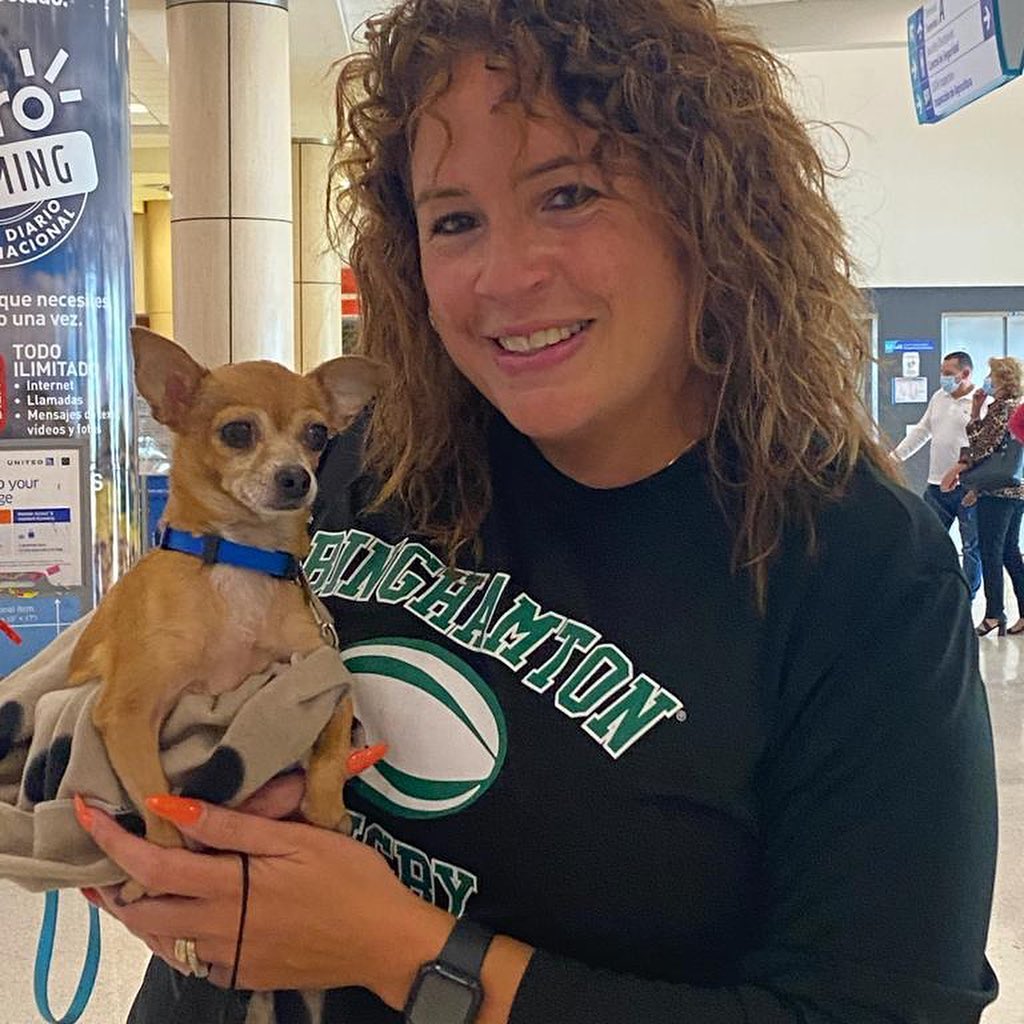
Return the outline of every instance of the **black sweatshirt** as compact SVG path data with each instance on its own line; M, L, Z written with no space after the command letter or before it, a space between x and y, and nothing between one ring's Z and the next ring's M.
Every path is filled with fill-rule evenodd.
M938 519L916 497L863 467L844 498L819 515L817 555L792 538L772 566L766 615L756 612L749 578L730 571L730 537L710 491L701 448L640 483L609 490L592 490L561 475L501 420L491 441L494 502L483 531L483 563L475 574L446 575L443 560L398 527L395 515L351 515L352 438L335 443L324 458L307 572L337 621L348 665L360 680L356 706L368 739L392 744L386 760L348 785L358 838L381 851L407 886L447 910L471 917L537 947L512 1008L512 1024L963 1024L976 1021L997 987L984 955L994 873L997 819L991 734L965 580ZM181 980L155 960L132 1021L212 1020L222 996L204 982ZM324 1024L384 1024L401 1018L364 989L328 992Z
M495 500L483 531L484 562L473 576L446 577L442 560L381 515L351 521L348 496L351 455L343 442L324 459L308 574L336 618L349 665L363 680L360 708L369 739L393 744L386 764L349 787L359 836L383 852L406 883L443 908L467 915L537 947L513 1007L512 1022L775 1024L976 1021L997 988L984 956L996 850L995 786L990 728L964 578L939 521L917 498L864 467L845 498L820 514L817 555L792 538L772 568L766 616L756 612L749 578L730 571L730 536L710 490L700 448L646 481L605 491L582 486L553 469L527 440L500 421L490 445ZM347 1024L397 1019L363 994L329 999Z

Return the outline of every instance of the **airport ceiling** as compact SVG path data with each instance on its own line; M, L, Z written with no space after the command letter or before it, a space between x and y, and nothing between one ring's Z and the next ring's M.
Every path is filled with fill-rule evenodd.
M774 50L785 52L906 46L906 17L917 4L915 0L719 0L725 6L733 8L738 18L751 24ZM388 6L388 0L288 0L291 72L292 136L298 138L319 138L331 132L331 63L346 52L365 17ZM167 198L168 93L166 11L164 0L129 0L130 79L136 199Z

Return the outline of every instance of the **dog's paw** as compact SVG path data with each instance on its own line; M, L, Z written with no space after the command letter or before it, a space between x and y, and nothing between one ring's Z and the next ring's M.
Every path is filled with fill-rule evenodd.
M146 818L146 839L160 846L167 848L180 848L184 846L184 840L180 832L170 822L147 813Z
M338 801L331 806L321 806L317 802L310 800L307 793L300 806L300 813L307 822L322 828L343 833L347 835L351 834L352 826L352 820L343 803Z
M123 883L117 895L117 900L120 904L125 905L133 903L146 895L146 890L140 883L133 879L130 879Z

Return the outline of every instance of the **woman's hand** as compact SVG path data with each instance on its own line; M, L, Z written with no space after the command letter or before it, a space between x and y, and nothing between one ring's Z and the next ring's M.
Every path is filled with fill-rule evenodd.
M961 463L956 463L944 476L940 484L940 490L945 493L955 490L959 484L959 477L963 467Z
M255 792L252 796L236 808L241 812L277 820L289 818L297 815L305 792L305 773L297 770L273 779Z
M976 420L980 417L980 413L988 397L982 388L976 387L972 396L972 418Z
M230 985L242 911L242 874L240 852L249 854L250 889L238 966L237 987L258 990L360 986L373 990L392 1007L401 1008L419 965L437 955L453 923L452 916L418 898L400 883L384 858L375 850L345 836L299 823L277 821L180 797L150 797L150 808L175 824L191 843L203 846L206 852L161 848L127 832L103 813L78 801L79 819L100 848L151 893L159 893L122 906L116 886L99 891L99 902L173 968L187 974L187 966L174 958L175 939L194 938L198 959L210 965L209 981L221 987ZM286 790L274 792L283 808L291 799ZM295 785L282 779L275 787Z
M238 807L239 811L277 820L298 817L305 791L306 777L303 771L297 769L270 780ZM357 749L351 752L347 760L346 775L350 777L357 775L380 760L387 752L387 744L379 743L372 746Z

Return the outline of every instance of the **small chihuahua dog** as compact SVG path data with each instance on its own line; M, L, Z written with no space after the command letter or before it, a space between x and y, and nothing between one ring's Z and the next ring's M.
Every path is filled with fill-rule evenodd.
M331 435L344 429L372 397L381 377L379 365L357 355L334 358L303 377L269 361L242 362L208 371L172 342L143 328L132 328L136 383L157 419L175 434L162 546L146 554L106 595L73 651L69 684L102 681L93 716L117 775L145 819L147 838L167 847L183 844L177 829L145 808L144 797L169 791L159 755L159 732L164 718L184 691L218 694L236 688L245 678L295 654L307 654L326 642L303 587L296 581L301 560L308 550L307 523L316 488L314 470ZM346 696L316 742L311 755L302 813L314 824L337 829L348 819L341 798L352 728L352 699Z

